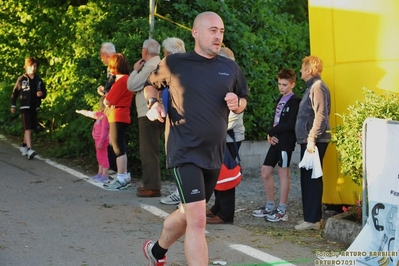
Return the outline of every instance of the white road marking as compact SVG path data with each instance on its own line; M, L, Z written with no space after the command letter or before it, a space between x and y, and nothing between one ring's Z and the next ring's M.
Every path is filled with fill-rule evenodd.
M153 214L162 218L165 218L170 214L158 208L151 205L143 204L139 205L144 209Z
M34 158L45 162L50 165L70 174L87 182L91 184L100 188L105 189L102 183L95 182L95 181L90 179L89 176L83 174L77 171L63 165L57 163L49 159L47 159L43 158L38 155L37 154ZM0 134L0 139L8 142L7 138L4 136ZM13 143L10 143L11 145L19 150L20 146L17 145Z
M44 159L37 155L37 156L34 157L45 162L50 165L68 173L89 183L100 188L105 189L103 186L103 183L95 182L95 181L90 179L89 176L83 174L77 171L63 165L57 163L49 159Z
M295 265L288 262L277 257L276 257L264 252L262 252L249 246L237 244L234 244L230 245L230 249L231 248L241 252L247 255L257 259L264 262L273 262L276 264L280 265L295 266Z

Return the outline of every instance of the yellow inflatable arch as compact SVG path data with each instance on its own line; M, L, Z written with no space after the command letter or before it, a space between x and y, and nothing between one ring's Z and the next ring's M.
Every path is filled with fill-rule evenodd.
M342 114L347 112L348 106L363 98L363 87L378 93L388 91L399 93L399 0L309 0L309 17L311 54L320 57L324 62L323 80L327 83L331 91L332 99L331 122L332 129L342 122L336 113ZM345 204L354 204L361 194L361 188L354 184L349 177L344 177L340 172L338 157L334 145L330 145L324 160L324 184L323 203L336 205Z

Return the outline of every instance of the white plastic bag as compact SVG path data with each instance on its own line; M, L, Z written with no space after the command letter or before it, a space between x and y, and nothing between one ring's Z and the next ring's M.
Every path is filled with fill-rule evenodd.
M306 170L313 169L311 179L316 179L322 176L323 174L321 166L321 164L317 147L315 145L315 151L312 153L307 152L309 151L305 151L304 155L301 161L298 166L300 167L298 168L305 168Z

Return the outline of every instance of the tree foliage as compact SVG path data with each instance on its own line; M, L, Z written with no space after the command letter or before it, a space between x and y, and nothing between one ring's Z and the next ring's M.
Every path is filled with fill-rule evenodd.
M58 148L52 150L55 156L65 157L88 156L94 158L90 133L92 121L76 114L74 109L95 109L98 105L97 87L105 82L105 68L99 58L99 49L102 42L110 41L116 45L117 51L125 54L132 65L139 59L142 42L149 37L149 25L148 20L149 4L147 0L124 1L120 0L16 0L12 1L0 0L0 38L6 42L0 42L0 50L2 57L0 72L3 78L0 82L0 99L4 104L0 108L0 129L10 134L21 135L22 129L18 115L11 115L8 105L12 89L17 77L23 73L23 62L26 57L35 56L40 64L39 73L46 83L48 90L48 96L44 101L39 117L40 127L36 136L56 143ZM167 19L156 18L152 37L160 42L167 37L178 37L185 41L187 50L193 50L193 40L190 31L172 22L191 28L193 20L198 13L208 10L215 11L223 18L226 29L224 43L235 52L237 62L243 70L251 90L248 107L245 113L246 138L252 140L264 139L266 135L265 131L271 120L272 109L275 101L279 94L275 77L280 68L293 68L299 73L302 58L309 54L309 39L307 15L307 0L296 1L292 0L227 0L223 1L203 0L194 1L172 0L157 2L157 13ZM138 139L136 113L133 105L133 123L129 130L129 149L133 151L129 156L130 166L139 171ZM297 89L301 95L304 84L298 79Z

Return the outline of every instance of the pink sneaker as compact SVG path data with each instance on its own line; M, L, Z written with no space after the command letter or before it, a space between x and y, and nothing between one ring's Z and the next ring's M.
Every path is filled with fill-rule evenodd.
M149 262L148 266L162 266L166 265L166 261L167 257L166 256L162 259L156 260L152 254L151 250L154 244L153 245L152 240L146 240L143 245L143 251L145 256L149 261Z
M98 174L95 175L90 177L90 179L95 181L101 176Z
M100 175L95 178L93 179L96 181L102 183L108 183L109 181L109 180L108 176L104 176Z

